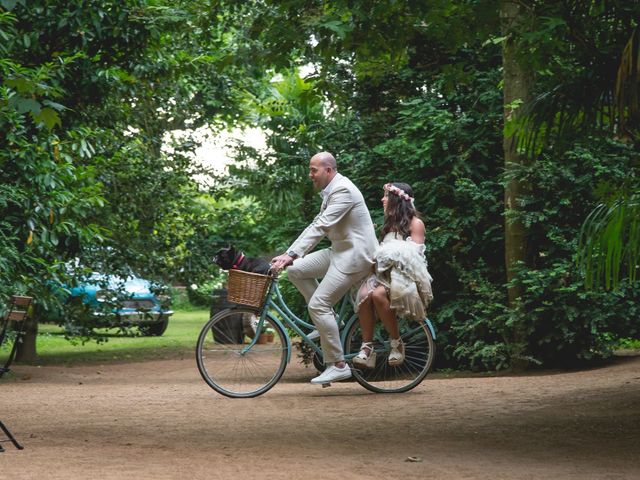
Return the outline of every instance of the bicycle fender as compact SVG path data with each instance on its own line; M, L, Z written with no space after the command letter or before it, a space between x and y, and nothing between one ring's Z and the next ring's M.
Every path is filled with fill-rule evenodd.
M436 333L434 328L431 322L428 318L425 318L424 322L425 322L429 329L432 335L434 342L436 338Z

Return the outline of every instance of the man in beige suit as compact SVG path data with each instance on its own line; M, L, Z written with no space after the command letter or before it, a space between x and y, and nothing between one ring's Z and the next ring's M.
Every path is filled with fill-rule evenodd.
M322 152L311 157L309 165L309 175L315 188L320 189L323 199L321 211L284 254L274 258L272 262L274 269L279 270L288 266L288 277L306 299L310 316L319 333L326 369L322 374L310 381L316 385L351 378L351 370L344 360L344 354L340 340L339 331L332 308L337 302L353 285L362 280L371 272L375 250L378 244L370 214L360 191L350 180L337 172L336 160L330 153ZM308 254L325 236L331 240L331 247Z

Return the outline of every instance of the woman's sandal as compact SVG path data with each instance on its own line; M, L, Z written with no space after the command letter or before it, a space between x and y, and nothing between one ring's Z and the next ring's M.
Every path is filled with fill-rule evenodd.
M391 339L390 343L391 349L388 358L388 364L391 366L399 366L405 361L404 345L401 339L399 338L397 339Z
M360 351L353 359L353 364L360 367L373 368L375 367L376 359L376 353L373 347L373 342L363 342L361 346Z

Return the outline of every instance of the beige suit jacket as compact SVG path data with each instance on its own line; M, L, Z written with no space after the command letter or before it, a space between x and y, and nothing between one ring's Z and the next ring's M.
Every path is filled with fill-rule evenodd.
M302 257L310 251L326 236L331 242L331 262L341 272L348 274L369 271L374 262L374 253L378 245L371 217L361 192L349 179L338 173L332 182L332 189L322 204L321 211L307 228L298 237L288 250Z

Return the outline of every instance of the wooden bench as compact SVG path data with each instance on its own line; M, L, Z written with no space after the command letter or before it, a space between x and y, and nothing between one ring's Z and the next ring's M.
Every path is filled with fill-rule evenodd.
M13 295L10 300L9 309L2 319L0 325L0 348L9 349L9 354L3 365L0 365L0 377L10 370L10 366L14 359L16 354L18 344L21 342L24 331L24 321L28 314L28 309L33 299L32 297L25 296Z
M18 344L21 342L24 331L24 322L28 314L28 310L33 298L25 296L13 295L10 300L9 309L6 314L2 317L0 325L0 349L10 350L8 356L4 363L0 368L0 377L10 370L10 366L15 357ZM1 444L8 441L12 442L16 448L22 450L23 448L16 440L6 426L0 420L0 428L7 439L0 440L0 453L5 451Z

